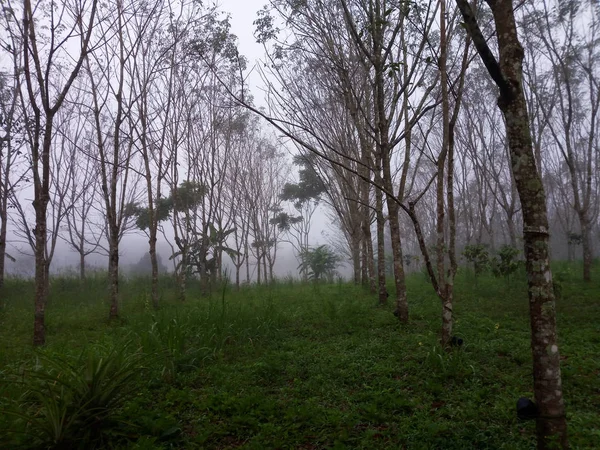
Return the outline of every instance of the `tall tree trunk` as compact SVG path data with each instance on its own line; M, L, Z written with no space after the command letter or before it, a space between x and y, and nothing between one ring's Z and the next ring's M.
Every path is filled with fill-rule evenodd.
M385 237L384 233L385 225L385 220L383 212L383 192L379 189L375 189L376 205L376 218L377 240L377 279L379 304L383 305L387 303L388 295L386 284L385 261ZM380 176L379 178L378 183L380 180Z
M447 52L446 11L446 0L440 0L440 51L439 64L442 99L442 120L443 130L442 147L438 162L437 191L437 260L439 291L441 295L442 309L442 324L441 343L444 348L450 343L453 329L453 301L454 273L456 269L455 250L455 222L453 189L454 139L454 123L451 123L450 114L450 105L448 91L447 60ZM448 210L448 243L446 243L445 228L446 223L445 214L446 206ZM452 120L456 121L460 101L457 97ZM446 254L450 262L450 267L446 274ZM466 68L466 61L461 76L461 88ZM443 176L447 165L447 179ZM444 202L446 190L447 206Z
M6 208L3 208L0 221L0 288L2 288L4 284L5 272L6 248L7 222L7 214Z
M157 238L156 233L157 229L152 226L150 228L149 251L151 263L151 296L152 304L155 309L159 307L158 276L158 262L156 250L156 246Z
M488 71L500 89L498 105L504 116L512 170L522 206L523 213L525 250L531 330L531 344L533 360L534 393L539 412L537 420L537 432L538 448L543 450L557 447L568 448L567 425L562 390L560 366L560 357L557 341L555 302L549 256L549 232L545 193L534 155L527 108L523 87L523 75L522 66L524 52L518 38L512 1L486 0L493 12L500 58L498 62L490 50L467 0L457 0L465 21L466 26Z
M389 217L388 217L391 239L393 262L393 269L396 292L396 307L394 313L402 323L407 323L409 316L404 267L403 262L403 253L400 233L399 216L399 205L395 198L388 194L386 197L386 201ZM393 193L394 191L391 172L389 155L387 151L383 153L381 158L383 173L382 181L385 188L388 193ZM387 142L383 148L387 148ZM387 136L382 133L381 136Z
M364 240L366 248L367 268L368 275L369 281L369 285L370 293L374 294L377 290L377 286L375 270L374 257L374 253L372 237L370 223L367 226L368 231L365 235Z
M352 243L351 254L352 252L353 272L353 279L355 285L359 285L361 282L361 241L360 237L358 233L354 233L351 238Z
M371 212L368 206L369 202L369 194L370 190L367 184L363 183L361 195L362 208L362 225L361 223L363 250L362 259L363 272L369 280L363 278L363 285L368 282L370 291L373 295L377 290L377 286L374 261L374 253L371 226ZM367 164L369 159L363 157L363 161ZM383 284L385 287L385 274L384 272ZM379 200L381 204L377 206L382 208L382 200ZM377 189L381 198L382 193ZM381 230L383 233L383 224Z
M391 237L393 257L394 276L396 291L396 303L395 314L401 322L408 323L409 314L406 289L405 275L403 261L403 254L399 223L399 207L394 199L388 198L387 202L389 214L389 222Z
M257 258L257 285L260 285L261 283L261 258L260 253Z
M181 255L181 263L180 263L177 275L178 291L179 291L178 296L180 301L185 301L187 296L187 279L188 263L188 259L186 246L185 244L180 247Z
M46 250L47 234L47 206L49 202L50 154L52 134L53 116L47 113L44 131L42 153L41 157L42 173L42 180L39 179L39 175L33 175L36 180L34 184L34 199L33 204L35 212L36 225L34 230L35 238L35 292L34 333L33 342L35 346L45 345L45 310L49 288L47 277ZM37 172L39 163L36 163L33 170Z
M263 253L263 274L264 284L268 284L267 271L267 262L266 251L269 251L267 250L266 250L264 255Z
M360 254L360 263L359 272L358 276L360 277L360 282L363 286L367 286L369 284L368 261L368 252L366 239L363 234L360 244L361 251ZM357 275L355 271L355 284Z
M33 342L34 346L45 345L45 319L46 295L46 286L45 277L46 273L45 266L46 225L46 221L45 208L38 204L36 207L36 216L35 239L36 244L35 253L35 301L34 324L34 333Z
M246 242L244 251L245 257L246 279L246 284L250 284L250 265L248 244Z
M578 215L580 223L581 229L582 246L583 258L583 278L584 282L591 282L591 270L593 259L592 243L590 234L591 226L587 213L582 211Z
M109 300L110 304L109 319L116 319L119 315L119 305L118 301L119 287L119 258L118 239L116 235L109 236L109 262L108 267L109 289Z
M86 276L85 269L85 253L83 250L83 246L80 248L82 249L80 252L79 271L80 281L84 281Z
M186 284L186 272L185 270L181 270L178 276L178 280L179 300L183 302L186 300L187 293Z

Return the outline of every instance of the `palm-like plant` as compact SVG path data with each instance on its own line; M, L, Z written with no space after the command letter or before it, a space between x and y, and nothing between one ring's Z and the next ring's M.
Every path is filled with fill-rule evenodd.
M333 277L340 262L340 257L331 249L326 245L322 245L315 248L309 248L303 249L300 255L301 262L298 269L310 279L316 282L320 281L325 277Z

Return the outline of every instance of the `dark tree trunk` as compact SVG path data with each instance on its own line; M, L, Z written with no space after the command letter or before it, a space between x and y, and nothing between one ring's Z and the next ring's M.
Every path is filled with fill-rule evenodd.
M246 278L246 284L250 284L250 268L249 251L248 246L246 243L244 254L245 258Z
M109 262L108 267L109 289L109 300L110 304L109 319L114 319L118 317L119 313L118 295L119 293L119 280L118 276L119 272L119 259L118 240L115 236L111 236L109 244Z
M34 333L33 342L35 346L45 345L45 310L49 288L47 276L46 246L47 238L47 206L49 202L50 156L51 141L52 137L53 115L47 115L45 124L41 159L42 171L42 179L40 180L38 175L34 184L34 199L33 204L35 212L36 225L34 230L35 240L35 292ZM38 170L38 163L36 163L33 170Z
M590 233L591 227L590 222L588 216L584 211L579 214L579 218L581 229L582 246L583 260L583 278L584 282L591 282L591 270L593 259L592 243Z
M79 265L80 279L82 281L84 281L86 276L85 265L85 254L82 249L82 251L80 251L80 261ZM83 249L83 244L81 248Z
M260 285L261 283L261 259L260 254L257 258L257 285Z
M526 268L528 276L528 290L531 330L531 340L535 399L539 410L537 422L538 449L568 448L567 427L561 380L560 357L557 341L555 302L549 256L549 232L545 193L534 155L522 78L522 64L524 52L518 38L512 1L486 0L493 12L500 58L497 62L478 25L467 0L457 0L465 21L466 26L489 73L499 87L500 93L498 104L504 116L512 170L522 206L523 213Z
M2 288L4 284L5 272L6 248L7 222L7 218L6 209L4 209L0 222L0 288Z
M158 262L156 250L157 234L157 230L152 225L150 228L149 251L151 263L151 298L153 307L156 309L159 307L158 276Z
M403 262L403 252L400 234L399 219L399 207L395 199L389 198L387 203L389 214L389 222L391 237L393 257L394 277L396 292L396 303L395 314L400 322L407 323L409 318L408 302L407 300L405 276Z
M377 238L377 266L378 292L379 304L383 305L387 303L388 293L386 287L385 258L385 242L384 235L385 219L383 213L383 192L379 189L375 189L376 203L376 216Z

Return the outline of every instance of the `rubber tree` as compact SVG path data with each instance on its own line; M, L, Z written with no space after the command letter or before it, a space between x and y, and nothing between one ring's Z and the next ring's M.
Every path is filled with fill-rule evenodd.
M537 444L539 449L568 448L567 427L561 380L560 357L557 338L555 300L549 254L549 231L545 193L539 168L536 163L530 130L530 124L523 84L523 66L524 50L519 40L512 0L485 0L492 12L498 46L499 58L495 56L481 30L474 12L467 0L457 0L464 22L482 61L499 90L498 105L504 117L512 171L523 210L523 230L527 276L533 360L534 393L539 412L537 419Z

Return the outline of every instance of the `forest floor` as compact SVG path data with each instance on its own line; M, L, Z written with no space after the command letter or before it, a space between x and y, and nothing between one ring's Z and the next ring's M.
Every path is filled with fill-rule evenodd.
M54 278L47 313L47 345L41 350L32 349L33 287L30 281L8 280L3 290L0 311L0 448L67 448L332 449L526 449L535 447L535 423L518 421L514 407L519 397L532 397L532 375L526 288L523 274L509 282L486 275L478 279L463 271L456 281L455 334L464 339L464 346L445 352L439 347L440 304L422 273L409 277L410 324L401 326L391 313L393 306L377 307L375 296L349 284L311 285L288 283L246 288L237 293L229 286L207 298L200 298L192 286L186 303L178 302L168 278L162 284L161 308L154 310L149 302L149 286L146 280L123 281L121 319L108 323L105 282L98 276L81 285L76 279ZM596 266L593 283L584 286L575 268L563 265L554 270L562 292L557 304L563 382L572 448L600 449L600 271Z

